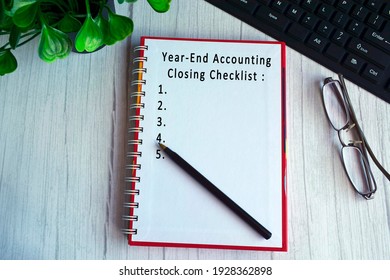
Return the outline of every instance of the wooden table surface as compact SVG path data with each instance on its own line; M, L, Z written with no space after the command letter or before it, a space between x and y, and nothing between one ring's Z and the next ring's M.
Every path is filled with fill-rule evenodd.
M223 250L129 247L121 230L123 224L121 220L124 182L126 102L129 89L131 48L138 44L140 35L228 39L273 40L271 38L201 0L186 1L172 0L170 12L160 15L152 11L146 1L139 1L133 5L116 5L117 11L132 18L135 24L134 34L127 40L92 54L71 54L67 59L48 64L41 61L37 54L38 39L15 52L19 63L17 72L0 78L0 259L390 259L390 183L373 167L379 189L374 200L366 201L353 192L339 158L339 144L336 134L329 126L321 104L320 85L324 78L330 76L337 78L336 74L291 49L287 49L288 172L288 253ZM384 166L390 169L390 105L347 81L353 105L368 141Z

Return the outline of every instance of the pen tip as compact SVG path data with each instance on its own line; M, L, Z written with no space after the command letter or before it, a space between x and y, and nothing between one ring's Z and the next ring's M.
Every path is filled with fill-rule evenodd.
M159 143L159 145L163 150L167 148L164 144Z

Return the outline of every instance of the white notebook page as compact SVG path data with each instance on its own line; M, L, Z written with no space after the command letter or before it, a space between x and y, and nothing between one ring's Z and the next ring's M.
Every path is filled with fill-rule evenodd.
M140 136L144 143L138 147L143 156L137 160L143 167L136 173L142 180L137 186L141 193L136 198L140 206L133 211L140 219L133 224L138 233L132 237L133 241L217 245L269 247L282 247L282 130L281 45L240 42L220 42L153 39L148 38L145 42L149 49L144 53L148 60L143 64L147 71L142 78L147 82L141 88L147 95L140 100L146 105L141 111L143 132ZM176 152L271 232L273 236L267 241L180 168L157 147L158 140ZM239 64L239 57L250 57L249 64Z

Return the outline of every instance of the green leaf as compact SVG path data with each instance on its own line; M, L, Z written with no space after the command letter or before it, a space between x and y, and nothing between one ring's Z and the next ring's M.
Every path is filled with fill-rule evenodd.
M5 30L10 31L12 27L14 24L12 20L12 18L5 14L3 18L2 19L1 21L0 19L0 30Z
M101 30L103 34L103 43L106 45L112 45L116 43L117 41L112 35L109 28L109 24L107 20L103 17L101 12L95 20L96 24L98 25Z
M61 59L67 57L71 51L72 47L72 43L68 35L60 31L49 26L43 25L41 36L38 49L39 57L43 60L50 63L57 59Z
M75 32L79 31L82 25L81 24L76 18L69 14L66 14L59 22L57 28L61 31L66 33Z
M8 74L16 70L17 66L17 61L13 54L12 54L10 50L3 50L5 51L0 51L0 76L2 76L6 74Z
M11 28L13 24L12 19L10 16L10 11L7 9L11 8L9 7L10 3L5 3L4 1L0 0L0 30L5 30L10 31Z
M12 17L14 24L21 28L25 28L31 25L35 20L37 15L38 7L38 2L35 0L15 0L14 3L13 7L11 11Z
M76 36L75 43L75 47L78 52L82 52L85 51L90 52L94 51L98 48L103 44L103 33L99 26L96 23L91 17L92 16L88 16L85 21L83 25Z
M13 11L17 11L16 10L27 5L30 5L34 3L36 3L40 0L14 0L10 2L14 2L12 4L11 10Z
M157 12L163 13L164 12L168 11L170 7L170 4L171 0L147 0L151 7Z
M3 4L4 4L4 2L0 0L0 27L1 25L1 24L3 21L6 15L5 12L5 8Z
M12 49L14 49L16 48L18 44L20 39L21 31L16 25L13 25L9 38L9 42Z
M13 3L13 0L0 0L0 27L3 20L4 22L5 18L10 17L11 13L10 11L12 7Z
M109 11L108 16L109 30L112 36L118 41L120 41L124 39L130 35L133 31L133 27L134 27L133 21L129 18L121 15L114 14L113 12Z

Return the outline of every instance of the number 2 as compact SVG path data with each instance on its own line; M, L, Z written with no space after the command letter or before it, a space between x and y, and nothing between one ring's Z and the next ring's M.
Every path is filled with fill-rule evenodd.
M158 105L158 110L163 110L163 106L162 108L163 102L162 101L158 101L159 107Z

